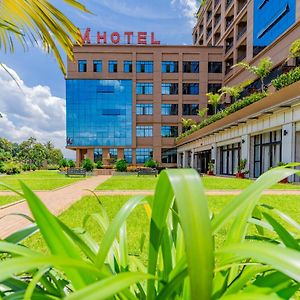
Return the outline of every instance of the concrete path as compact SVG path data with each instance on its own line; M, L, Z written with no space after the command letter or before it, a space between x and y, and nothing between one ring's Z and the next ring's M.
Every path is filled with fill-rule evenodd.
M64 188L62 188L52 191L45 191L36 193L41 199L53 214L57 215L66 209L72 204L77 201L83 196L89 194L87 190L93 190L100 184L112 176L94 176L96 177L89 178L85 180L79 181ZM27 226L31 223L24 218L17 216L9 216L9 214L16 213L20 213L30 215L30 212L26 202L18 202L15 204L9 205L0 210L0 240L19 230ZM7 195L9 192L1 192L0 195Z
M154 190L98 190L94 192L98 195L108 195L106 196L113 195L152 195L154 194ZM267 195L298 195L300 196L300 190L267 190L262 194ZM208 195L236 195L240 194L243 190L207 190L206 193ZM300 197L299 198L300 201Z

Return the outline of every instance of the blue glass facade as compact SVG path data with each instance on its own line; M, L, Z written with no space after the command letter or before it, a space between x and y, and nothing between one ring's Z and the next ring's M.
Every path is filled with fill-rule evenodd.
M254 0L254 28L253 35L254 55L258 53L265 47L269 45L290 27L295 23L296 17L296 0Z
M132 146L132 80L81 80L73 79L67 81L66 86L67 102L66 100L67 110L67 145L70 146L125 146Z

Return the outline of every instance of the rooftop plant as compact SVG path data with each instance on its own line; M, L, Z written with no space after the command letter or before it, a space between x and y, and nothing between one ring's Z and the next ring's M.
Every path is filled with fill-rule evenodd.
M272 81L272 85L277 89L275 90L279 90L300 80L300 67L296 67L287 73L282 74Z
M253 66L248 63L244 62L240 62L232 66L232 68L239 67L240 67L256 75L261 81L261 89L262 93L265 89L265 86L264 81L265 77L271 72L273 65L273 64L270 58L269 57L265 57L260 60L257 66Z
M187 299L191 300L228 299L291 299L299 289L300 275L300 241L280 223L284 219L299 236L300 225L294 220L280 211L269 206L259 205L259 199L263 192L283 178L293 175L298 171L289 166L271 169L235 198L228 202L218 214L213 216L210 212L201 179L195 170L169 170L161 172L154 197L136 196L127 201L111 222L99 200L100 213L94 213L85 217L81 228L71 229L49 212L44 204L25 184L21 183L22 193L15 191L27 201L35 222L32 226L10 236L0 242L0 251L2 255L0 262L0 296L4 299L64 299L68 300L119 299ZM150 226L148 238L149 242L147 267L138 255L130 255L127 245L126 221L135 208L143 205L149 217ZM39 252L22 246L23 239L39 230L49 250L49 254ZM92 219L103 233L102 241L94 240L86 230L86 226ZM220 232L225 232L225 242L217 246L213 241ZM257 232L249 234L249 225L256 226Z
M214 93L216 94L212 93L207 93L206 95L208 98L208 103L212 105L214 109L214 112L216 115L218 106L220 104L222 96L222 94Z

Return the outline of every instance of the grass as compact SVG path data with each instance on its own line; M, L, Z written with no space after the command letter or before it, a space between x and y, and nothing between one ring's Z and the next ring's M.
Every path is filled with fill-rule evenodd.
M59 174L58 171L49 171L39 170L32 172L24 172L20 174L14 175L6 175L0 177L0 182L8 185L18 190L20 189L19 182L17 181L21 180L27 184L32 190L51 190L68 185L83 179L78 177L74 178L69 178L62 174ZM6 188L0 185L0 190L6 190Z
M140 252L140 245L141 237L143 233L148 237L149 226L148 219L144 208L140 205L128 219L127 228L129 236L129 252L133 255L141 255L145 262L146 258L145 254ZM93 196L86 196L71 206L71 207L61 214L59 218L69 226L74 228L82 225L82 222L85 215L93 213L100 212L99 205L95 197ZM261 203L267 204L277 208L288 214L296 220L300 220L300 196L273 196L264 195L261 199ZM131 196L102 196L101 200L111 219L112 219L121 207ZM209 209L215 214L219 213L220 211L228 201L235 196L209 196ZM39 234L35 234L26 241L26 246L39 251L45 252L47 249L43 240ZM96 239L99 243L103 235L98 226L94 221L90 221L87 228L92 237ZM225 236L227 225L217 236L217 243L218 245L222 244ZM251 229L251 234L256 234L254 226ZM144 244L144 249L147 249L148 244ZM287 229L291 228L287 225Z
M21 197L19 196L0 196L0 207L6 205L17 201L21 199Z
M96 188L98 190L151 190L155 189L158 177L150 176L145 176L139 177L132 175L130 176L114 176L107 180ZM207 190L240 190L245 188L250 185L253 181L249 179L225 178L210 176L204 176L202 178L204 185ZM300 185L290 184L277 184L271 188L274 189L278 189L285 190L283 189L292 190L300 190Z

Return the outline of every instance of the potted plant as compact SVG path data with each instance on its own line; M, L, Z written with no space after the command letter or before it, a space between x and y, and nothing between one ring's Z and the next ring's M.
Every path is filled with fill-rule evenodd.
M211 160L208 164L208 168L207 175L214 175L214 164Z
M246 174L250 173L249 172L249 170L246 170L247 160L248 159L241 159L238 164L236 176L238 178L244 179Z

